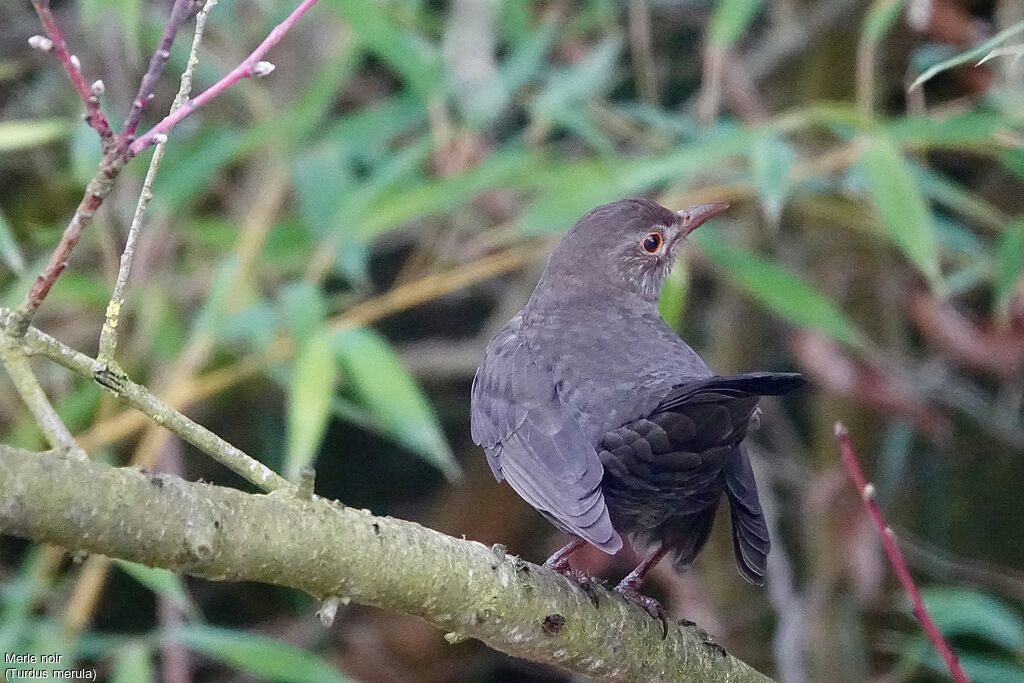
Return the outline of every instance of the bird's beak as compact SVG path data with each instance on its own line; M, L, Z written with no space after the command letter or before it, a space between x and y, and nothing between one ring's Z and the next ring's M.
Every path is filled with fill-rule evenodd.
M701 225L712 218L724 212L729 208L729 204L724 202L713 202L693 206L676 212L676 214L682 235L686 236Z

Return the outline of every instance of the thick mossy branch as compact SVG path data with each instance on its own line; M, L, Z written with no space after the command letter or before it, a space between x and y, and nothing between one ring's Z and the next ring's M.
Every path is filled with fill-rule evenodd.
M305 499L286 489L261 496L201 483L189 483L173 476L74 460L52 453L31 453L0 446L0 532L178 571L213 580L255 581L293 587L321 598L336 596L416 615L445 630L484 641L492 647L529 660L555 664L604 681L764 682L770 680L726 653L695 627L672 627L663 641L660 623L605 589L599 589L600 605L595 608L587 595L561 576L475 542L459 540L410 522L379 517L316 497Z

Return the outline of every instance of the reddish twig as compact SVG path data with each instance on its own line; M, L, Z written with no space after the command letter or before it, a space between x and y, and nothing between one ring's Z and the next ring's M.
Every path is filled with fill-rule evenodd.
M896 541L894 531L886 524L879 506L875 499L875 487L867 481L858 461L848 432L844 425L837 423L835 429L836 437L839 443L844 463L868 510L880 534L886 554L901 584L912 602L914 613L936 650L944 660L953 678L956 683L970 683L970 679L963 670L955 653L944 638L928 612L918 589L915 584Z
M88 84L81 69L80 59L69 51L63 35L49 7L49 0L32 0L32 4L47 34L50 44L40 43L41 38L30 40L30 44L41 49L54 52L63 65L74 87L86 108L85 121L99 134L104 151L110 148L116 143L116 136L111 127L108 119L100 107L99 97L103 91L102 81L97 81L92 87Z
M23 337L31 324L36 312L67 265L70 255L85 229L111 190L116 179L127 161L152 144L160 141L181 120L243 78L268 75L274 68L272 64L259 61L318 0L303 0L297 8L271 32L249 57L213 86L166 117L152 129L129 145L120 153L110 153L105 156L96 175L89 184L85 194L49 261L37 278L20 306L11 315L8 333L15 338ZM181 13L192 4L187 0L176 0L163 40L154 57L157 64L152 60L146 75L159 74L166 62L166 49L184 18ZM143 105L151 92L151 85L139 89ZM125 129L126 134L133 119L131 115ZM44 9L46 0L37 0ZM121 140L130 139L125 134Z
M141 79L139 88L124 122L121 133L122 144L129 144L138 128L144 107L151 101L158 82L170 55L170 51L178 31L186 19L190 16L193 5L193 0L175 0L159 45L152 55L146 72Z
M272 30L264 40L247 58L215 84L194 98L188 100L179 108L167 116L146 133L131 143L127 148L127 157L134 157L164 137L182 120L244 78L266 75L273 69L273 65L259 60L275 45L276 45L303 15L316 4L317 0L303 0L289 16Z
M93 217L110 191L125 162L116 155L106 155L96 175L87 186L85 194L44 269L39 274L17 310L12 313L7 333L18 339L24 336L40 306L67 265L71 252L77 244L86 226L92 221Z

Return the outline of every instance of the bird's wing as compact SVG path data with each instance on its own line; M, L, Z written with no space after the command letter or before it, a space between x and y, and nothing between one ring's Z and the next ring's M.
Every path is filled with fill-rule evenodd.
M717 375L694 381L677 384L661 401L654 412L671 412L677 405L701 403L717 403L729 399L780 395L804 385L806 381L799 373L754 372L744 374L721 376Z
M612 526L601 488L603 467L595 449L559 397L551 375L535 362L529 349L517 334L515 319L492 340L474 379L472 391L471 431L474 441L485 449L492 471L499 480L504 479L529 503L550 518L557 526L586 540L609 553L617 552L623 542Z
M750 459L741 445L760 397L783 393L799 387L804 381L800 375L784 373L754 373L746 375L717 376L679 384L666 395L649 416L611 432L605 438L603 447L615 460L609 464L612 479L629 477L631 493L643 496L645 482L652 486L649 496L657 493L653 488L660 484L683 494L678 501L672 501L673 515L665 530L677 545L676 560L680 565L688 565L706 541L721 490L713 481L722 475L732 517L732 536L737 566L745 579L757 584L763 583L770 542Z

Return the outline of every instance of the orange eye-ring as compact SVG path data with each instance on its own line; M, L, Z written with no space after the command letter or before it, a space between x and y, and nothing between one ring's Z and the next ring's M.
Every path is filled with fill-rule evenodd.
M659 232L649 232L644 238L641 243L643 250L649 254L657 254L663 245L664 241L663 235Z

